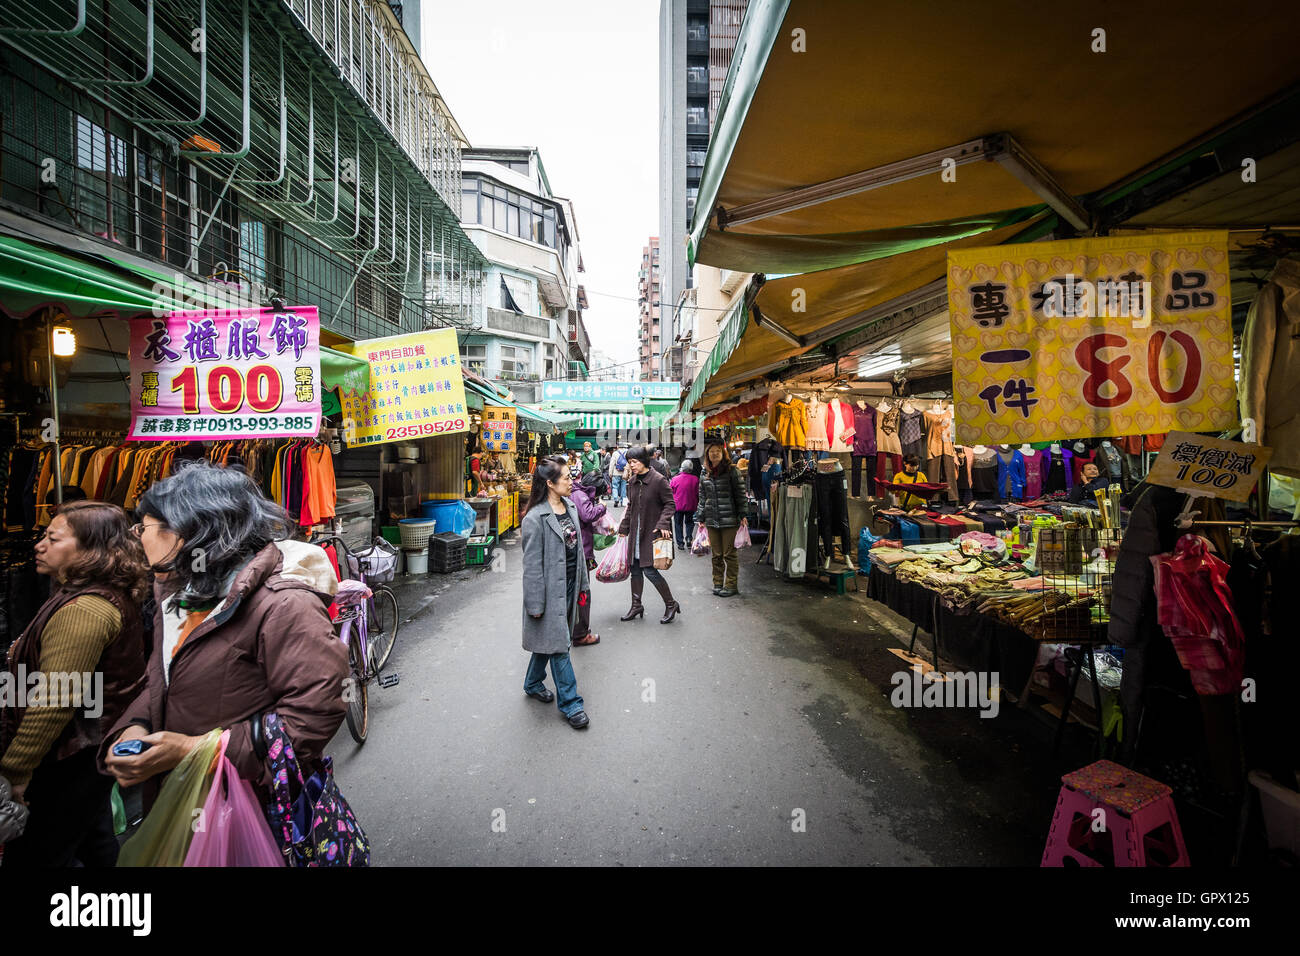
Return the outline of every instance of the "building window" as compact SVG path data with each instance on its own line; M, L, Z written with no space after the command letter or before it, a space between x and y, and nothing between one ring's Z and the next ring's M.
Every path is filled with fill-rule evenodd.
M562 251L558 241L556 208L545 202L481 178L467 176L462 179L462 219L467 223L475 223Z
M500 349L501 361L501 369L504 374L519 375L527 374L531 368L531 349L525 347L501 345Z

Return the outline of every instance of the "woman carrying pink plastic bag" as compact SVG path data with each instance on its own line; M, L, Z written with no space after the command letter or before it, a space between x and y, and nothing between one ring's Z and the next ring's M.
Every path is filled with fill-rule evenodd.
M196 824L196 830L183 864L188 867L285 867L285 860L276 843L251 785L239 775L225 754L230 735L228 730L223 733L216 759L216 771L209 793Z

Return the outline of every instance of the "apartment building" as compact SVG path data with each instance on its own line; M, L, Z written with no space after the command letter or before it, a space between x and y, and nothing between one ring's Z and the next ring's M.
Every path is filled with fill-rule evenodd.
M663 254L663 300L670 305L661 375L678 381L684 370L682 343L689 329L681 325L678 304L693 282L686 255L686 239L694 211L703 167L723 87L749 0L660 0L660 89L659 234L666 247Z
M13 0L0 13L0 80L0 232L84 257L108 256L141 276L167 275L173 283L221 289L267 305L271 298L318 307L325 342L348 341L467 322L480 298L484 259L459 225L460 150L466 139L389 4L376 1L334 5L298 0L255 4L250 0L173 0L163 11L148 0L85 5L84 24L74 29L75 6Z
M643 249L641 264L638 274L638 304L639 376L641 380L662 380L661 283L661 262L659 237L650 237Z
M518 401L535 401L540 380L586 379L590 363L590 341L582 318L588 299L578 278L583 269L572 202L554 193L538 150L531 147L481 147L462 150L461 225L486 260L481 305L459 347L466 366L510 389Z

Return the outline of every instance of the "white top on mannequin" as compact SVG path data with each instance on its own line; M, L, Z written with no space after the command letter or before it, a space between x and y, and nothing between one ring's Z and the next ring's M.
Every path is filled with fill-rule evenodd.
M1100 444L1104 447L1110 448L1112 443L1108 440L1103 440Z
M1019 449L1022 453L1027 455L1035 453L1035 451L1030 444L1026 443L1020 446Z
M1056 455L1060 455L1062 450L1060 444L1055 442L1050 445L1050 451Z
M980 444L976 444L972 449L976 455L980 455L986 453L988 450L987 446Z

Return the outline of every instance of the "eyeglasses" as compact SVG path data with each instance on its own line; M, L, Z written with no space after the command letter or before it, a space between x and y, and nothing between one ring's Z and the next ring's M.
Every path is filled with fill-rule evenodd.
M167 527L162 524L152 525L148 525L141 522L131 526L131 533L137 538L142 538L144 531L150 528L164 529Z

